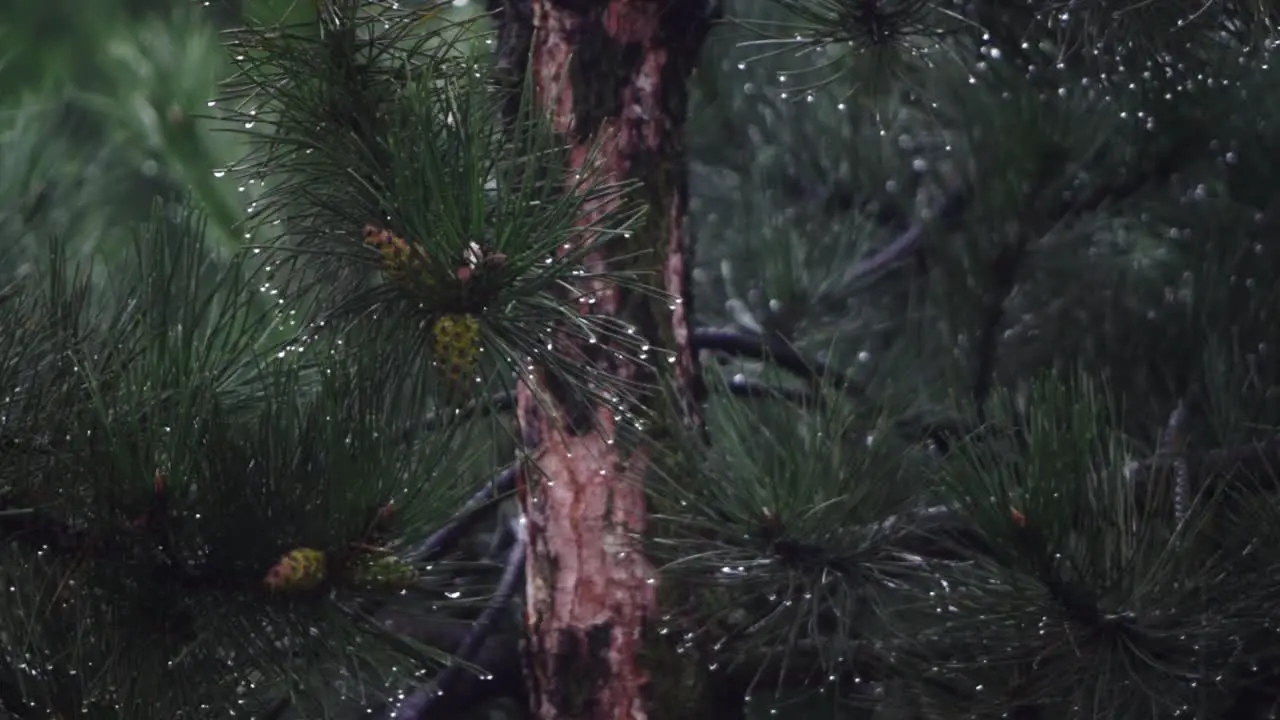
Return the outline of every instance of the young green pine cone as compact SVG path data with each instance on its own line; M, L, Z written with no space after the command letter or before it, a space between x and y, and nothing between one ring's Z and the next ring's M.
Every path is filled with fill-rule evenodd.
M353 580L356 585L372 589L403 589L417 580L419 574L412 565L393 555L386 555L381 557L361 559L356 565L353 574Z
M268 572L264 578L264 584L269 588L276 591L304 591L313 589L321 584L327 577L327 562L325 554L321 551L309 548L300 547L287 552Z
M450 393L456 399L465 398L470 388L471 380L477 368L480 349L480 322L476 316L469 314L446 314L436 319L432 326L433 351L436 363L443 373L449 386Z

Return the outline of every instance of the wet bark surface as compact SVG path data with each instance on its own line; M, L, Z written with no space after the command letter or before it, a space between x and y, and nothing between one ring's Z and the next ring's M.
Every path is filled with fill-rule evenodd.
M588 171L603 184L636 180L648 214L639 231L600 243L585 260L589 271L617 270L642 271L665 291L665 297L597 279L584 289L593 299L578 306L581 313L608 316L628 325L651 347L644 362L604 338L592 344L566 333L555 337L555 351L638 389L627 398L637 416L647 417L647 431L636 433L627 426L628 409L583 403L544 369L536 369L518 391L518 415L530 458L523 469L521 490L529 538L526 615L531 706L536 718L646 719L648 676L641 660L646 627L654 611L657 577L635 540L647 529L643 480L660 435L672 431L672 423L697 423L702 380L689 340L691 250L683 227L687 201L685 156L682 135L688 96L687 83L711 23L708 4L689 0L505 0L501 13L500 65L510 81L529 79L538 106L551 117L556 131L570 147L570 172ZM588 228L618 208L619 197L611 195L587 203L579 242L599 241Z

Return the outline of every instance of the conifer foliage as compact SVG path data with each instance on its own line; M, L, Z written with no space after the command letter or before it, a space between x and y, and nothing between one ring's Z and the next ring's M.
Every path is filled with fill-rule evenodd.
M1280 554L1277 252L1277 10L1261 0L971 0L526 0L393 2L360 0L99 0L67 13L58 3L17 0L0 25L0 513L0 716L19 718L573 718L1263 719L1280 709Z

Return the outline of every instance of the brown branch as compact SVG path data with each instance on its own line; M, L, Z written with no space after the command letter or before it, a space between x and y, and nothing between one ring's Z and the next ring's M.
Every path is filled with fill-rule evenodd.
M439 558L450 550L472 529L484 518L488 510L492 509L496 499L515 490L516 470L514 465L503 470L496 478L486 481L485 485L478 489L454 518L443 527L431 535L420 545L409 552L408 557L418 562L430 562Z
M433 688L420 687L399 703L389 720L424 720L431 717L442 720L475 706L480 701L492 696L489 691L492 686L479 682L486 678L462 675L468 670L467 665L479 664L481 650L499 625L503 613L507 612L524 579L526 540L518 521L513 521L509 530L517 539L508 553L503 574L493 596L482 613L471 625L454 651L454 661L436 678ZM501 662L510 674L516 675L519 664L510 660ZM492 673L493 669L480 665L481 672ZM504 678L503 685L512 685L512 681Z
M695 351L721 352L728 355L769 361L796 376L807 381L815 390L824 384L859 398L866 396L866 391L850 377L835 370L824 363L805 357L793 346L779 339L766 338L758 335L728 330L700 328L692 332L691 343Z
M845 282L850 284L869 279L884 272L921 251L925 228L933 218L916 217L906 231L888 245L870 257L857 263L845 275ZM957 189L947 194L935 216L939 220L946 222L953 222L959 219L968 205L968 194L965 190Z
M501 698L522 700L525 693L520 667L519 644L516 634L507 628L497 629L490 627L474 651L470 664L489 673L487 681L475 678L441 697L432 708L434 712L428 716L434 720L470 717L481 703ZM418 608L410 610L398 609L381 611L377 619L388 630L427 646L457 650L471 637L477 637L476 622L436 617ZM402 712L418 709L417 704L389 700L368 708L365 715L373 717L406 717ZM410 699L424 701L430 690L410 693ZM500 622L500 617L495 616L491 622Z
M975 350L975 367L972 393L979 424L985 424L985 409L994 381L1001 326L1003 325L1007 302L1015 287L1020 269L1026 257L1031 235L1023 231L1014 243L1001 249L992 265L992 288L987 298Z

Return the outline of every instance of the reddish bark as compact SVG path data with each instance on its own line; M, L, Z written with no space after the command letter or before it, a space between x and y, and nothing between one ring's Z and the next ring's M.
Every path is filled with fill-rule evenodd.
M618 359L604 340L601 347L570 346L577 342L562 335L554 352L594 363L617 378L654 389L635 401L656 407L659 382L674 382L685 419L694 418L701 389L696 358L689 346L687 289L689 256L683 228L686 205L685 163L682 139L688 80L710 23L707 3L694 0L531 0L513 13L516 0L508 0L507 17L531 19L529 65L537 103L552 116L555 129L571 144L571 171L593 160L592 176L605 183L641 179L649 211L646 226L624 249L648 251L648 267L676 302L643 300L626 288L596 280L594 304L581 304L581 312L618 317L637 329L656 350L675 353L670 367L653 367ZM653 437L635 444L619 442L613 409L593 408L594 424L584 424L570 401L540 369L518 391L518 413L530 455L521 486L529 533L527 604L531 702L536 716L543 719L640 720L647 717L645 690L648 679L639 657L645 628L655 606L656 574L633 539L645 533L646 512L643 479L651 456ZM580 223L584 228L614 209L611 196L586 209ZM585 261L594 270L603 269L610 255L622 253L607 244ZM585 230L579 241L593 240Z

